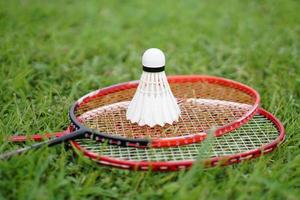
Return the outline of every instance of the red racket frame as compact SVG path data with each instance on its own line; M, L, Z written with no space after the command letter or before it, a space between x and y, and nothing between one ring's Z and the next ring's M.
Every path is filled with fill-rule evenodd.
M87 157L103 165L111 166L123 169L138 170L166 171L177 171L177 170L190 168L195 162L195 160L179 161L160 162L142 161L136 161L120 160L105 156L101 156L85 149L79 145L76 141L71 141L72 146L77 150L82 153ZM205 167L213 167L218 165L223 166L229 165L243 161L255 158L263 154L270 153L284 140L285 136L285 131L283 126L281 122L274 116L272 114L261 108L258 110L258 114L265 116L268 119L272 121L278 130L279 131L279 135L276 140L259 148L253 150L238 154L228 156L216 157L209 159L203 161Z
M237 89L246 93L253 97L254 101L252 108L238 119L231 122L217 129L214 134L216 136L220 136L233 130L241 126L249 121L255 114L259 106L260 100L260 96L257 91L256 91L250 87L238 82L231 80L223 78L211 76L201 75L180 75L176 76L168 76L168 82L171 83L203 82L222 85ZM144 147L160 148L161 147L168 147L184 145L202 141L206 138L206 132L199 132L198 134L194 134L186 136L180 136L169 138L163 138L151 139L139 138L129 139L125 137L111 135L104 133L98 133L97 135L101 140L105 141L107 140L109 144L113 144L117 145L122 144L121 146ZM84 96L77 101L72 107L69 113L74 113L77 107L79 107L83 104L87 103L93 99L102 96L112 93L128 89L137 88L138 84L138 81L132 81L130 82L122 83L94 91ZM84 126L80 121L80 119L76 118L74 114L70 115L70 119L75 128Z

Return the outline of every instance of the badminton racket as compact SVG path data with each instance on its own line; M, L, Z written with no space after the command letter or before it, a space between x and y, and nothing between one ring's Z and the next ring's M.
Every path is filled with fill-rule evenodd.
M124 169L137 170L172 171L189 168L200 158L199 162L202 162L205 167L224 166L255 158L272 151L284 140L285 135L284 128L281 122L268 112L261 108L256 115L246 124L228 134L218 137L214 137L210 140L207 140L210 144L199 143L191 144L178 147L162 148L142 148L123 147L112 145L99 144L92 140L88 140L78 139L71 142L72 146L76 152L100 164Z
M209 76L172 76L167 78L174 95L177 99L182 112L181 116L178 122L172 125L167 125L163 127L157 126L152 128L145 126L141 127L126 120L126 109L136 90L139 81L129 82L115 85L89 93L81 98L72 105L69 111L69 117L73 128L71 133L35 144L29 147L25 147L17 151L4 154L9 157L33 149L41 147L45 145L52 146L72 139L83 138L89 138L99 142L105 142L112 145L139 147L154 147L152 148L178 146L202 141L206 136L206 132L212 128L216 128L214 135L219 136L231 131L239 127L251 119L254 115L258 107L260 99L259 94L253 89L240 83L227 79Z

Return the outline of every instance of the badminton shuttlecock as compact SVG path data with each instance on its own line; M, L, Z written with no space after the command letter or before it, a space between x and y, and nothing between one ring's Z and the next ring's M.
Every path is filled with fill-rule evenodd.
M168 124L172 124L173 122L178 120L180 114L180 110L176 100L171 90L164 70L165 66L165 57L163 53L160 49L152 48L144 52L142 57L143 71L138 87L134 96L128 107L126 115L127 119L131 121L131 123L137 123L141 126L147 125L151 127L158 125L163 126L167 123Z

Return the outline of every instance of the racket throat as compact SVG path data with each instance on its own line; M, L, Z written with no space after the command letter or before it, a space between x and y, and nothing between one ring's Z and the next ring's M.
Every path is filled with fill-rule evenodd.
M82 129L82 128L80 129L75 131L64 135L60 137L55 138L48 141L48 145L49 147L52 146L69 141L69 140L73 140L77 139L82 138L86 135L84 134L92 134L86 129Z

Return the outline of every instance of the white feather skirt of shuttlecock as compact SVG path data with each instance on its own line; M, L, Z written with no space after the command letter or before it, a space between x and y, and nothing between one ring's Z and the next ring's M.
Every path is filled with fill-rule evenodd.
M127 119L131 121L131 123L136 123L140 126L148 125L148 126L152 127L156 125L164 126L166 124L173 124L173 122L178 121L181 112L176 99L173 94L168 83L165 72L158 72L160 73L143 72L138 87L134 96L128 107L126 115Z

